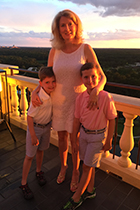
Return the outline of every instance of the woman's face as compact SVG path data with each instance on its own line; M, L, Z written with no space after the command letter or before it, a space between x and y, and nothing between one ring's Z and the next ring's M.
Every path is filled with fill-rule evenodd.
M60 18L59 25L59 30L62 37L65 41L71 41L75 38L76 34L77 28L76 24L69 18L63 16Z

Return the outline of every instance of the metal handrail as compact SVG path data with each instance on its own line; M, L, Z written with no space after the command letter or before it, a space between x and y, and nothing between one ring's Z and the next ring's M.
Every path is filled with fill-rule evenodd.
M11 75L13 75L13 70L22 71L20 72L25 72L30 73L37 74L39 73L35 71L25 70L27 69L15 68L9 67L10 70L11 68Z

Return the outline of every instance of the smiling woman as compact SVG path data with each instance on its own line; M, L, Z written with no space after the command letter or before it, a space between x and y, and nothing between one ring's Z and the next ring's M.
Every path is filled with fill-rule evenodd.
M77 44L82 43L83 39L82 34L82 25L81 21L77 15L69 10L64 10L58 13L53 21L52 26L52 33L53 37L51 41L52 45L52 47L59 49L63 48L63 45L65 48L65 41L64 41L66 37L63 37L69 34L70 37L67 37L69 39L71 36L72 43L75 44L73 43ZM73 38L72 36L73 34Z

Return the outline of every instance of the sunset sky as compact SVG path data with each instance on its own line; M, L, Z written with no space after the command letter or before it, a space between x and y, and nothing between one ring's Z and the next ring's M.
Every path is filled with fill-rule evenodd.
M82 22L83 26L83 33L85 42L90 44L94 48L140 48L140 0L19 0L0 0L0 46L11 46L13 45L17 46L42 47L50 47L51 29L51 24L54 17L58 12L64 9L69 9L75 12L80 18Z

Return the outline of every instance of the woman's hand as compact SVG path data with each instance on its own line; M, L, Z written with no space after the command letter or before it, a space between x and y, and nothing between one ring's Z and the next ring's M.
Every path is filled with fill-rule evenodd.
M36 90L35 89L32 93L32 95L31 100L34 107L39 106L43 103L42 102L39 97Z
M99 109L98 102L98 95L99 93L97 89L95 88L91 91L90 95L87 107L88 108L91 110L91 109L95 110L96 108Z

